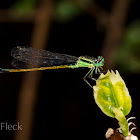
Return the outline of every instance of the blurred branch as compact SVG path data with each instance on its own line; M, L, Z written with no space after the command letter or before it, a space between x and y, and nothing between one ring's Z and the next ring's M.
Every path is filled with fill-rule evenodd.
M96 21L99 25L106 26L107 26L109 18L109 13L106 12L106 11L96 4L92 4L94 5L90 5L89 8L86 9L87 14L88 13L96 19Z
M6 23L11 22L23 22L21 23L28 22L33 22L35 18L36 12L35 10L31 10L30 13L23 15L19 15L17 11L15 10L6 10L0 9L0 21L1 23L5 23L6 21Z
M12 22L34 22L37 12L37 10L33 10L33 9L28 12L24 12L26 13L20 11L15 8L16 9L12 9L4 10L0 9L0 22L5 22L3 23ZM78 2L80 1L70 0L68 1L75 5L79 8L95 18L97 23L98 24L102 26L106 26L108 22L108 18L109 16L107 12L95 3L87 4L86 6L81 4L81 3Z
M32 37L31 45L32 47L41 49L45 48L45 45L48 38L49 32L50 27L53 16L53 0L42 0L43 2L42 1L42 6L38 11L36 15L35 25Z
M95 3L92 3L90 4L86 7L78 3L78 1L72 0L68 0L71 2L76 5L90 15L95 18L97 23L102 26L106 26L108 22L109 16L109 14L103 9Z
M15 134L15 140L30 140L31 138L32 127L34 120L34 113L35 107L37 100L37 91L40 79L41 72L29 72L25 74L22 85L20 93L18 109L17 116L17 122L20 122L22 125L23 130L21 131L16 131ZM45 48L46 41L48 38L49 31L51 19L52 17L53 4L53 0L42 0L42 2L39 9L38 8L37 14L35 19L34 30L32 37L32 42L31 40L32 47L41 49ZM31 60L32 58L34 56L31 56Z
M121 39L123 33L123 29L124 27L125 21L129 7L131 0L115 0L112 8L112 13L110 15L109 21L107 29L106 38L105 36L102 52L102 54L105 59L106 63L105 64L105 68L111 68L111 70L114 66L114 57L116 50L117 47L119 42Z

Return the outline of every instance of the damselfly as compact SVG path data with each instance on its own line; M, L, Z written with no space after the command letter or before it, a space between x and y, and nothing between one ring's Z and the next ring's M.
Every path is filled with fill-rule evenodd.
M97 59L93 57L83 56L77 57L69 55L57 53L53 53L45 50L40 50L29 47L18 46L18 47L13 48L11 52L12 57L14 57L14 60L12 61L12 65L18 69L6 69L0 68L0 72L23 72L34 71L50 69L69 68L75 69L74 68L86 67L90 69L88 73L83 77L84 81L90 86L92 87L88 82L86 79L87 76L92 79L93 77L93 72L95 69L95 73L100 73L100 68L101 70L103 69L102 67L104 64L104 59L102 56L98 56L98 58ZM24 66L29 66L27 67ZM30 66L32 67L29 67Z

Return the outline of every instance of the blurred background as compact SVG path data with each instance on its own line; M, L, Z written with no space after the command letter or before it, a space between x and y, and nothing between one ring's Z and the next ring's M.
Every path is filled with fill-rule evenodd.
M140 67L140 23L139 0L69 0L6 0L0 2L0 67L5 68L13 68L11 64L12 58L10 53L11 49L17 46L31 46L35 48L48 50L52 52L62 53L77 56L86 55L96 57L100 55L105 58L104 70L111 69L119 71L129 90L132 100L132 109L130 113L127 117L136 116L137 119L133 121L137 126L137 130L132 133L140 137L140 120L139 103L140 95L139 91ZM83 76L88 72L88 69L78 68L80 69L68 69L48 70L40 72L16 73L0 73L0 123L15 124L19 122L22 126L22 130L15 131L1 130L1 139L10 140L36 140L52 138L62 139L75 138L82 139L85 135L87 139L105 139L105 134L108 128L111 127L115 129L118 127L117 121L103 114L97 106L94 100L93 91L83 80ZM94 81L91 81L92 85L96 85Z

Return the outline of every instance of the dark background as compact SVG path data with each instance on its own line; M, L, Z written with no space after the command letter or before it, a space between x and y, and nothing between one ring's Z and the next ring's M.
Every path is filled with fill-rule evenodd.
M33 130L31 139L38 140L42 137L47 140L49 137L62 138L64 137L66 139L70 137L75 138L75 133L80 140L85 134L87 139L101 139L105 139L105 133L109 127L116 128L118 127L117 121L103 114L97 106L94 100L93 94L93 90L83 81L83 77L88 71L88 69L78 68L80 69L68 69L48 70L43 72L40 82L38 93L38 99L35 110ZM87 55L96 57L101 54L102 45L105 33L97 31L96 26L96 21L89 15L84 13L72 20L66 23L61 23L54 20L51 26L49 39L48 43L47 50L60 53L68 54L76 56ZM10 50L14 47L18 45L26 46L30 46L31 35L33 28L33 23L0 23L0 66L3 68L11 68L11 62L12 58L10 55ZM7 122L10 124L14 124L16 120L17 102L19 96L19 92L24 73L9 73L3 74L3 72L0 76L0 122ZM133 133L139 137L140 137L140 123L139 102L140 98L139 85L140 74L130 73L131 74L120 73L126 84L129 90L133 102L132 109L128 117L131 116L136 116L137 119L133 121L137 125L137 129ZM126 25L133 20L140 17L139 12L139 0L134 0L129 11L128 17ZM97 3L107 11L109 12L111 8L111 1L98 0ZM1 131L2 136L1 139L9 140L13 139L14 131ZM15 1L13 0L0 1L0 8L6 9L10 7ZM119 67L114 68L119 70ZM90 138L87 136L91 136Z

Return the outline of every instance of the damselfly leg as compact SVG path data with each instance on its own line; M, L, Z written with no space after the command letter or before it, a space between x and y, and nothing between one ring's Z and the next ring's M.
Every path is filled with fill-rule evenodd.
M92 86L91 85L86 78L87 78L87 77L93 80L95 78L92 79L93 73L93 72L95 68L91 68L87 74L83 77L83 80L92 88L94 87ZM96 82L96 79L95 80Z

